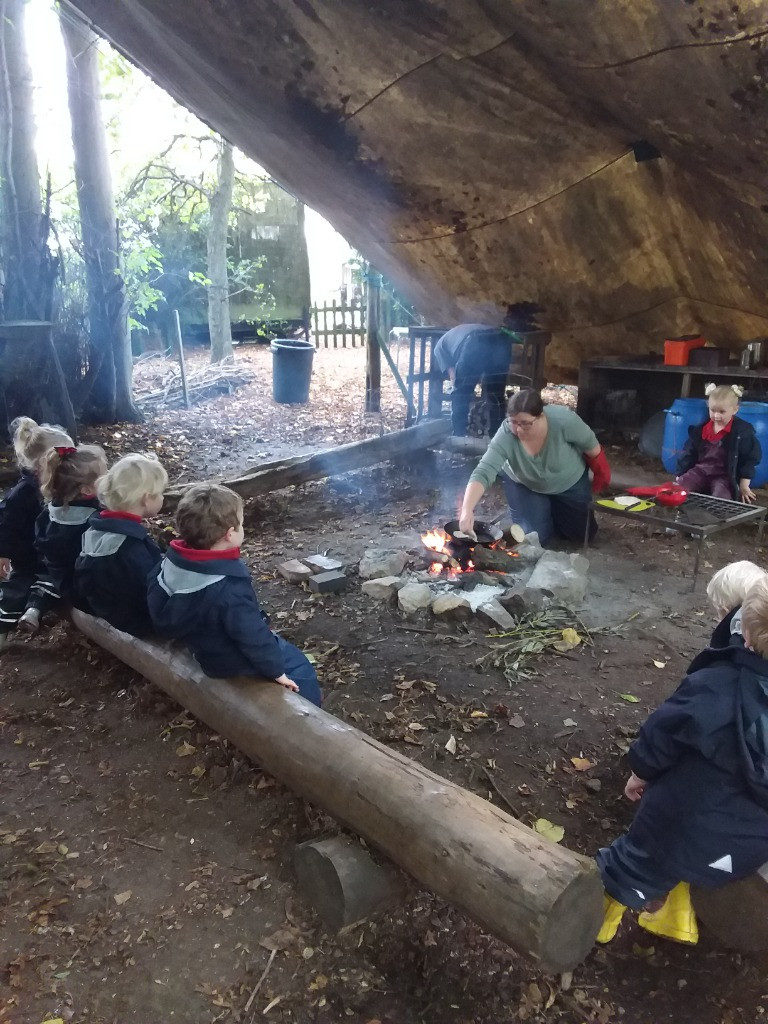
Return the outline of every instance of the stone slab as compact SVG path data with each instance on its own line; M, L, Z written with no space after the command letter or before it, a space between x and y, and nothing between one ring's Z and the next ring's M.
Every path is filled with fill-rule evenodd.
M562 604L568 607L576 607L582 604L587 590L589 560L582 555L563 552L545 551L537 563L525 589L525 596L530 592L537 591L546 596L554 603Z
M315 554L304 557L302 561L316 573L321 573L340 570L343 568L343 564L340 560L319 554Z
M314 571L297 559L291 559L278 566L277 572L291 583L300 583L308 580L313 576Z
M471 607L469 602L462 592L454 592L450 593L440 594L432 600L431 610L434 615L438 617L451 618L467 618L471 613Z
M407 615L415 614L430 607L434 596L430 588L427 584L419 583L408 583L398 591L398 604L401 610Z
M495 627L502 631L507 631L513 629L516 624L515 620L509 612L496 600L492 600L481 605L477 610L478 616Z

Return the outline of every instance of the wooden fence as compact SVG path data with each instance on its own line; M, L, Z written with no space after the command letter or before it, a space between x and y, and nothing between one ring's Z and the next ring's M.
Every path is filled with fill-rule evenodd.
M311 335L317 348L361 347L365 345L365 306L361 304L341 304L334 299L330 305L311 307Z

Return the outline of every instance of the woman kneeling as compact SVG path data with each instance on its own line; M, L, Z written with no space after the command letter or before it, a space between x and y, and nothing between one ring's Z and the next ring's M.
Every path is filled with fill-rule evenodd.
M509 399L506 418L471 477L465 491L460 517L460 530L472 533L475 506L500 473L513 520L527 532L537 532L541 543L545 543L555 535L567 540L580 541L587 535L591 541L598 529L590 509L591 496L588 469L593 471L592 491L599 492L610 483L610 469L603 450L591 428L572 410L564 406L543 404L540 394L532 389L522 389Z

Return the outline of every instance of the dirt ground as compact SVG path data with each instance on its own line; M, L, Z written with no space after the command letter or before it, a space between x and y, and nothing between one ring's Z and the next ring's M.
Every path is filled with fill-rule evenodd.
M521 1020L567 1024L751 1024L766 1017L765 957L733 955L706 935L694 949L656 940L629 921L611 945L594 951L572 976L549 977L487 935L457 910L410 884L408 897L396 911L332 936L295 892L291 852L298 841L334 833L334 822L299 800L148 683L60 623L30 641L12 640L0 665L0 1023L37 1024L58 1018L80 1024L271 1021L286 1024L498 1024ZM353 570L347 592L318 598L275 575L277 563L294 555L327 550L352 567L367 546L450 519L473 462L441 452L415 454L409 464L379 467L252 501L247 508L244 554L277 629L315 656L329 711L531 823L542 816L564 828L564 845L588 855L620 833L632 814L621 794L627 770L624 754L638 723L669 693L713 627L702 584L712 570L735 558L757 557L754 529L733 530L706 548L699 591L690 594L691 545L681 537L645 536L637 527L607 519L590 554L590 589L582 614L594 643L534 660L534 673L511 684L500 670L476 665L496 642L477 624L448 627L402 617L365 599ZM254 349L247 354L257 379L241 391L131 427L94 432L114 454L153 443L176 477L235 472L296 445L322 446L379 432L379 421L362 416L362 352L319 352L311 404L299 411L271 403L268 352ZM403 407L389 384L382 419L388 429L400 424ZM640 473L640 464L625 452L610 451L623 473ZM502 511L502 495L493 491L485 508Z

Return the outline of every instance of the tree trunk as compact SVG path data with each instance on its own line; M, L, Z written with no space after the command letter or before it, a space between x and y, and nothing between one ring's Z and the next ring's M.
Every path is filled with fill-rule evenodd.
M0 87L0 154L2 158L0 177L2 192L2 221L0 240L4 281L0 296L0 319L8 321L45 320L45 274L40 271L49 259L43 218L39 174L35 149L35 133L32 77L26 49L24 25L25 0L0 0L0 69L2 76Z
M88 285L88 314L91 363L87 380L88 392L84 417L93 422L136 421L142 419L132 400L132 365L127 301L120 265L116 218L106 138L101 108L98 62L98 37L85 26L74 20L72 14L63 10L60 22L66 50L68 91L83 249Z
M380 412L381 390L381 351L378 340L381 312L381 276L369 266L366 275L366 366L365 411L370 414Z
M234 158L232 145L223 139L218 164L218 177L216 189L210 199L210 221L207 234L208 290L208 316L210 339L210 361L215 363L234 359L232 340L229 301L229 286L227 260L229 219L234 185Z
M292 790L346 824L441 897L461 907L483 927L535 961L549 974L572 970L589 953L603 918L603 889L594 861L550 842L487 801L440 776L273 683L251 679L210 680L189 655L158 641L141 641L75 609L72 620L83 633L158 686Z

